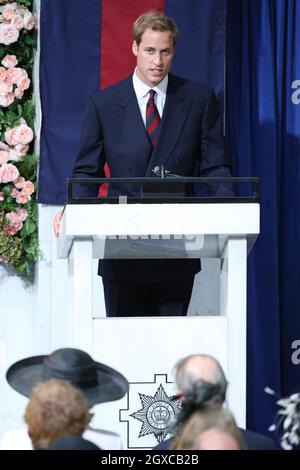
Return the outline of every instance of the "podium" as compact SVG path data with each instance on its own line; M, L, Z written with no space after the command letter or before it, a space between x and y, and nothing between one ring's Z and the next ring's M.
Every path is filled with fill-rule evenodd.
M121 400L101 405L101 427L120 433L126 449L151 448L166 436L168 420L178 411L170 397L175 393L171 371L176 361L189 354L205 353L217 357L224 369L228 380L228 403L240 426L245 426L246 401L246 305L247 257L259 233L259 203L207 203L123 204L121 199L119 204L66 204L62 217L61 232L57 244L58 258L68 258L70 307L70 331L65 334L69 344L87 351L97 360L116 368L127 377L130 384L129 394ZM93 258L220 258L220 312L215 316L103 318L93 318L92 306L93 288Z

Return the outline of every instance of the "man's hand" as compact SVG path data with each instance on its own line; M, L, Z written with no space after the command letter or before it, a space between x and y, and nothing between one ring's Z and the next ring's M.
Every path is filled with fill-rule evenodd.
M60 233L60 224L62 216L62 210L55 215L53 223L53 230L56 237L58 237Z

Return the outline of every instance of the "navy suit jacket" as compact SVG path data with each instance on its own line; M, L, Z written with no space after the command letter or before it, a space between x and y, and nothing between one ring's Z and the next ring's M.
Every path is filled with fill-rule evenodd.
M261 434L249 430L241 429L240 427L241 434L247 449L248 450L279 450L275 443L272 439ZM168 438L170 439L165 440L156 446L153 450L169 450L172 442L172 438Z
M152 177L154 167L161 164L172 173L184 176L230 176L228 159L225 154L220 113L213 90L200 84L169 74L166 100L156 145L153 150L146 132L134 90L131 76L117 84L95 93L89 98L84 115L81 135L80 148L73 172L72 177L97 177L104 176L104 165L106 161L112 177ZM99 263L99 274L109 279L130 282L158 282L179 279L193 275L200 270L200 260L193 259L185 260L104 260ZM116 196L123 194L140 196L140 187L119 185L109 187L109 196ZM75 191L75 195L88 196L97 196L99 186L83 185ZM224 186L212 188L216 195L223 195ZM195 194L199 191L195 187Z

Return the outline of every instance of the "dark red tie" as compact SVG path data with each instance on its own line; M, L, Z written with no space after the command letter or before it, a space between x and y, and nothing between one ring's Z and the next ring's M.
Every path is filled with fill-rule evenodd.
M155 90L150 89L149 92L149 97L146 108L146 131L151 141L153 146L155 145L157 140L158 134L158 130L160 122L160 116L155 103L154 98L155 94L156 94Z

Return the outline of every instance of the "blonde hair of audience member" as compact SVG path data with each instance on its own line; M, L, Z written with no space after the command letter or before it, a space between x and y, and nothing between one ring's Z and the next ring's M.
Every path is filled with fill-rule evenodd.
M69 383L61 380L49 380L39 383L33 390L30 399L25 411L24 419L28 426L28 431L34 449L43 449L57 439L66 436L81 436L90 420L92 415L89 412L88 406L81 392Z
M218 404L206 405L192 414L179 430L172 443L171 450L245 450L245 446L241 434L231 413Z

